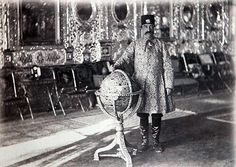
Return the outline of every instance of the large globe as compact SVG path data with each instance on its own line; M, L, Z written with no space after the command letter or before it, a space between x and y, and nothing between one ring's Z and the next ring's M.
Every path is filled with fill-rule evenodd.
M99 91L99 94L101 102L106 111L110 112L114 112L114 110L120 113L125 112L129 109L136 105L138 100L138 96L133 93L136 92L140 90L140 88L136 82L131 79L124 71L120 70L116 70L110 74L105 78L101 84ZM114 114L115 113L111 114L114 115Z

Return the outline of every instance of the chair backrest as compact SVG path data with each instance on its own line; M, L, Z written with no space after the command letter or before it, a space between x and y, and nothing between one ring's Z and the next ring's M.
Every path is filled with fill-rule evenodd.
M213 77L215 75L215 71L213 70L215 70L215 66L214 61L211 56L210 54L200 54L202 55L198 55L199 60L201 64L204 74L208 77Z
M64 88L75 88L74 77L73 70L72 72L71 68L56 68L54 69L53 69L55 73L55 77L57 85L57 86L59 89Z
M90 67L83 66L79 66L79 67L74 68L75 77L77 85L77 88L80 89L84 89L85 87L92 88L94 87L92 70L91 71Z
M200 65L213 65L214 63L214 62L210 54L200 54L202 55L198 55L200 63L202 64Z
M4 84L5 89L4 87L3 97L6 98L12 98L20 96L23 94L21 85L20 81L20 77L16 77L15 72L11 71L9 71L5 73L4 74L3 76Z
M173 57L171 57L172 64L174 71L174 76L177 77L182 77L184 75L183 72L183 67L181 66L183 66L180 58L176 57L171 56Z

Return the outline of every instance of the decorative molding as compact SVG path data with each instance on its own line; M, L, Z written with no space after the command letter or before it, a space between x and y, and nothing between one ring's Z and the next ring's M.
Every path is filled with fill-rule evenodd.
M193 29L195 25L196 21L195 23L194 20L196 17L197 13L197 9L195 8L193 2L192 4L190 3L184 3L186 4L182 4L181 7L180 12L181 22L183 23L183 27L187 29Z
M223 49L224 40L225 34L224 35L225 26L224 13L225 15L224 6L224 2L218 1L214 1L211 3L205 4L204 18L206 20L204 26L204 33L205 39L208 43L209 47L209 51L222 51ZM216 13L213 13L215 12L210 9L213 8L217 7Z
M109 30L108 28L109 34L109 40L115 41L116 42L129 39L134 40L134 11L133 13L134 7L134 2L126 2L128 11L125 19L118 22L114 16L114 6L113 6L115 1L114 0L111 6L108 10L109 14L107 19L109 20L108 24Z
M174 2L173 5L173 21L172 25L173 37L175 39L179 39L180 35L179 31L180 23L180 16L179 18L180 14L180 3L178 2Z
M93 54L90 54L91 58L90 57L90 61L94 61L96 54L94 54L94 50L93 48L97 45L99 38L99 18L98 14L93 15L90 20L86 23L81 21L77 16L76 9L74 3L71 3L69 7L73 8L71 9L72 13L69 13L70 23L70 36L72 37L70 43L71 41L71 45L75 48L74 53L74 61L78 63L83 63L84 60L83 53L85 50L91 53L93 52ZM97 4L92 5L97 7L98 7Z
M127 1L127 17L123 20L118 20L114 15L114 8L111 4L103 3L96 1L92 1L92 6L93 12L88 21L84 21L79 18L76 8L77 1L58 0L60 17L56 22L60 22L59 29L61 30L57 33L58 41L61 41L60 45L49 45L21 46L19 42L20 37L19 28L19 1L14 1L10 3L4 3L7 1L0 0L0 69L4 64L3 50L8 49L13 53L13 62L16 66L23 67L34 65L44 66L51 65L60 65L66 63L66 48L70 47L74 47L73 56L71 63L82 64L85 58L84 55L89 56L89 62L95 62L101 60L101 51L100 40L106 40L111 41L112 49L112 53L116 52L120 42L126 43L128 39L133 40L141 36L140 29L141 24L140 19L142 14L154 14L156 22L155 32L157 37L160 37L161 27L163 22L162 18L164 17L164 25L170 28L172 37L174 38L177 46L180 46L183 41L189 41L185 43L185 49L195 52L197 47L197 42L210 51L217 49L222 50L226 45L230 45L231 40L231 24L229 0L223 1L219 1L203 2L199 0L192 2L188 1L195 11L191 20L192 28L187 27L182 18L182 12L183 6L187 4L182 0L172 1L170 9L166 7L167 3L164 4L156 1ZM222 6L220 15L221 23L214 28L210 28L208 12L210 4L218 3ZM112 0L113 3L119 0ZM191 45L191 40L195 44Z
M4 5L2 0L0 2L0 69L3 67L4 63L3 49L4 33L3 26L4 28L4 22L3 24L4 20L4 16L3 18L4 14L4 7L3 7Z
M188 41L193 40L197 40L199 39L199 35L198 30L199 29L198 24L199 10L199 6L198 2L193 2L189 3L181 3L180 10L180 27L179 25L180 31L180 39ZM187 9L192 10L191 13L191 18L182 18L184 17L188 17L186 16L185 15L183 11ZM186 19L190 19L191 20L186 20Z
M20 45L20 25L19 5L20 1L14 1L10 3L6 4L5 10L6 24L6 34L7 48L13 51L13 61L14 65L23 67L27 66L36 65L42 66L47 65L59 65L65 63L65 56L66 56L64 47L66 46L66 40L67 36L66 32L67 30L66 7L65 3L58 3L62 1L58 0L54 2L57 4L56 9L57 14L56 15L58 19L57 21L58 31L54 33L56 33L57 40L55 45L32 45L24 46ZM43 53L41 54L44 58L35 59L36 49ZM58 57L55 56L54 53L58 53ZM54 50L53 52L50 50ZM52 56L51 58L48 56Z
M18 52L14 52L13 55L13 62L16 66L20 66L23 67L35 65L42 66L60 64L64 64L65 62L66 53L65 49L47 49L45 50L39 49L30 51L26 50L22 50Z
M18 38L19 40L18 33L18 20L17 22L18 16L18 12L17 14L18 10L17 7L19 2L18 1L14 1L10 3L9 2L9 6L8 13L9 13L7 17L8 31L8 48L11 50L17 50L18 46Z

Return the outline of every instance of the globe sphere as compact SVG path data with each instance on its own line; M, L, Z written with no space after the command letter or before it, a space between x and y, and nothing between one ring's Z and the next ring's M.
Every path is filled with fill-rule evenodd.
M101 84L99 91L100 93L100 98L101 102L106 110L110 112L114 112L114 108L117 112L124 112L136 105L138 99L137 95L133 95L133 93L139 90L140 90L140 88L138 84L127 75L124 71L120 70L116 70L110 74L105 78Z

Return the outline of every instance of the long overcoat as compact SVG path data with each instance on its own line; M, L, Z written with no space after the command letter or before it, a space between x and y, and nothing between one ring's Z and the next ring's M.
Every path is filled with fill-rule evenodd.
M123 55L118 59L114 65L115 68L121 68L121 69L125 66L133 67L134 71L133 75L135 80L139 83L143 90L143 97L144 95L143 105L142 109L137 112L153 114L154 113L160 113L164 114L173 110L173 105L172 98L166 94L166 88L173 89L173 69L169 53L168 54L167 48L165 43L156 38L152 39L150 43L146 38L140 38L129 45Z

